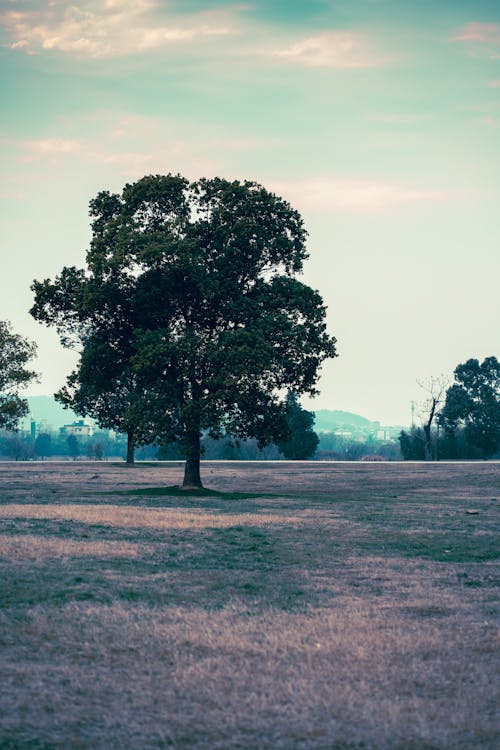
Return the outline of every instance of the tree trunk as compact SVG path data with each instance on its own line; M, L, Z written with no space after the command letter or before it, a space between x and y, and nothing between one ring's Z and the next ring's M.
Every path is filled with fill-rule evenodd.
M200 458L201 452L200 439L200 435L198 431L190 433L186 447L186 457L184 478L182 488L186 489L203 487L200 474Z
M134 435L133 431L127 431L127 456L126 461L127 465L134 465L134 454L135 446Z
M425 461L431 461L433 457L432 455L431 438L431 428L430 424L425 424L423 430L424 428L424 433L425 439L424 438Z
M437 397L432 397L432 401L430 409L429 416L427 422L423 427L425 439L425 461L432 461L433 459L431 436L432 423L434 418L438 401Z

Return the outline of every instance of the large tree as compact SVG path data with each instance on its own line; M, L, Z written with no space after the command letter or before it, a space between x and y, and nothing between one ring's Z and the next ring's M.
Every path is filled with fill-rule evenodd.
M495 356L484 358L482 364L476 359L470 359L456 367L454 373L455 381L447 391L445 403L438 419L449 435L454 433L459 427L463 427L466 439L472 445L480 449L485 457L493 455L500 447L500 364Z
M335 356L335 339L326 333L325 309L321 296L298 279L307 255L305 246L306 234L300 215L287 202L256 183L202 179L192 184L179 175L149 176L125 187L120 196L103 191L91 202L92 234L86 269L64 268L55 281L34 282L35 302L32 313L37 319L57 327L64 343L79 342L82 358L61 396L68 404L79 406L104 424L102 408L109 408L109 420L129 414L135 435L155 437L163 442L178 441L186 459L184 487L200 486L200 436L205 429L215 436L225 432L238 437L256 437L261 444L279 440L286 430L284 392L315 394L319 368L324 359ZM124 395L123 407L110 401L117 392Z
M19 391L26 387L36 377L36 373L25 366L36 353L36 345L27 339L13 332L10 323L6 321L0 321L0 428L15 429L20 419L28 414L29 409L27 401L19 395Z

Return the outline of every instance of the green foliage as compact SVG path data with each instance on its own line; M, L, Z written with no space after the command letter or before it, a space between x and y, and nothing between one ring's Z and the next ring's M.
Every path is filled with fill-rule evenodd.
M318 437L313 429L314 421L314 414L303 409L298 402L296 397L293 393L289 393L286 398L285 415L285 420L288 431L288 435L283 439L278 442L278 446L286 459L300 460L304 460L312 457L316 451L319 441Z
M36 455L43 459L48 456L52 455L52 442L51 435L47 433L40 433L36 438L34 444L34 451Z
M200 435L206 429L213 437L227 432L237 438L256 438L260 445L279 440L286 430L286 406L279 396L284 391L315 394L319 366L325 358L335 357L335 340L326 333L324 304L319 294L297 279L307 256L305 246L306 233L300 216L288 203L253 182L231 182L218 178L190 183L179 175L149 176L126 186L120 196L102 192L91 202L92 238L85 270L65 267L55 281L34 282L35 303L31 311L35 318L57 328L64 343L78 342L81 348L80 363L57 397L80 414L94 416L99 425L134 434L137 443L177 441L187 461L191 483L199 484Z
M71 434L67 436L66 441L68 455L75 461L81 453L81 448L78 439L75 435Z
M94 456L96 460L102 460L104 457L104 447L102 442L99 441L95 443L94 450Z
M465 363L458 365L454 372L455 382L447 391L445 405L439 417L440 422L448 436L456 435L458 428L463 427L465 437L469 444L480 451L484 458L492 456L500 447L500 364L495 357L488 357L481 363L476 359L469 359Z
M16 429L19 419L28 414L28 406L27 401L19 396L18 391L26 386L36 377L36 373L26 368L26 364L36 354L36 345L19 335L12 332L10 324L5 321L0 321L0 428Z
M34 445L31 437L18 432L11 432L5 431L0 436L0 453L16 461L25 461L34 458Z
M402 430L399 437L400 449L404 460L425 460L426 456L425 445L425 437L423 429L412 427L409 432Z

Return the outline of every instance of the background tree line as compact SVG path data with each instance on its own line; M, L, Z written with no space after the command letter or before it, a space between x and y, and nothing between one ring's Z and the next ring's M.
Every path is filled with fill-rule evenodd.
M407 460L451 459L484 459L500 457L500 364L496 357L492 356L484 359L482 363L472 358L457 366L454 371L454 382L446 390L443 397L443 387L441 378L432 380L426 385L429 395L422 427L413 427L408 431L402 431L399 438L402 456Z

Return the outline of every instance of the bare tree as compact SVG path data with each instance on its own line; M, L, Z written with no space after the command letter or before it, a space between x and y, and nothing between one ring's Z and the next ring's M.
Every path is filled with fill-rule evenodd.
M425 391L426 395L424 399L419 402L418 414L421 421L424 434L424 438L425 460L437 460L438 456L437 440L433 453L431 437L433 423L437 415L439 404L444 401L445 395L451 379L447 375L441 374L437 376L432 376L423 380L417 380L418 385Z

